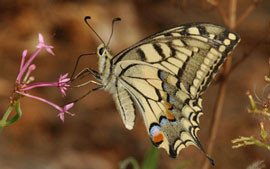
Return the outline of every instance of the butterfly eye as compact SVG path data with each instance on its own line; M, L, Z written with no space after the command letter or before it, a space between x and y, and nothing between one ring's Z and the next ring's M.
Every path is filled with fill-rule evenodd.
M100 48L98 52L101 57L104 52L104 47Z

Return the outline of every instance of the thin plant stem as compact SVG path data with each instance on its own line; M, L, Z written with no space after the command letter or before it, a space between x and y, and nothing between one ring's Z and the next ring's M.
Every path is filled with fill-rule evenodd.
M224 77L220 84L216 104L215 102L215 106L212 121L212 125L209 138L208 143L207 151L206 151L210 156L212 153L213 149L215 140L217 135L218 128L219 122L220 124L221 115L223 108L225 97L227 82L226 84L226 79L228 78ZM210 166L210 164L208 160L205 160L203 165L202 169L208 169ZM229 64L225 64L224 66L226 69L226 65L230 65ZM228 63L230 62L225 62ZM223 75L225 75L224 73Z
M20 118L22 113L20 107L20 103L16 101L11 104L10 105L7 110L4 114L3 117L0 122L0 131L6 126L11 124L15 122ZM16 113L17 111L16 115L9 119L8 119L11 113L14 108L15 108Z
M233 29L234 30L236 26L236 16L237 4L237 0L230 0L229 15L229 25L230 29Z
M252 136L248 137L242 137L232 140L232 143L236 145L231 146L233 147L231 148L236 148L243 147L251 145L256 145L260 147L262 147L268 150L270 150L270 145L266 144L261 141L257 139Z
M28 97L31 98L38 100L51 106L60 111L62 111L62 108L59 106L43 98L28 94L27 93L17 92L17 93Z
M253 0L253 3L249 5L249 6L238 18L236 22L237 26L238 25L241 23L242 23L243 20L246 19L246 18L256 7L259 2L259 0Z
M22 112L20 108L20 102L16 101L15 101L13 105L13 107L14 107L16 111L16 115L11 118L7 121L6 125L9 125L15 122L20 119L20 118L22 114Z
M210 156L211 155L213 150L215 140L216 140L217 133L221 115L223 109L226 92L227 80L227 76L230 71L232 59L230 54L227 60L224 64L224 71L223 69L222 75L223 77L219 88L217 102L216 100L213 116L212 121L212 125L211 129L208 143L207 152ZM228 25L230 29L235 29L236 25L236 14L237 4L237 0L230 0L229 9L229 25ZM205 159L203 165L202 169L207 169L211 166L210 165L209 161Z
M3 116L2 121L1 119L1 123L4 122L6 122L9 116L12 111L13 107L14 109L13 105L10 105L7 110Z
M134 169L140 169L140 167L136 159L132 157L129 158L120 163L120 169L127 169L128 165L131 164L133 168Z
M225 25L229 25L229 20L226 14L226 13L222 7L218 4L217 7L218 10L225 24Z

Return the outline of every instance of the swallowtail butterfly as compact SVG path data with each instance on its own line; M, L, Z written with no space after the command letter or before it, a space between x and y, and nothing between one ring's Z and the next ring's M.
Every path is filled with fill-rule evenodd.
M97 48L97 54L99 58L99 72L89 69L89 72L97 79L95 83L100 85L105 90L112 94L125 126L129 130L133 129L135 121L136 115L135 105L137 105L143 118L147 131L152 142L157 147L164 148L171 157L175 157L179 154L180 150L190 145L194 145L204 152L212 164L213 160L206 154L197 137L197 133L199 129L199 117L203 114L202 107L202 96L226 58L240 40L239 36L236 33L218 25L206 23L193 23L177 26L152 35L142 40L114 56L104 42ZM88 24L92 30L94 29Z

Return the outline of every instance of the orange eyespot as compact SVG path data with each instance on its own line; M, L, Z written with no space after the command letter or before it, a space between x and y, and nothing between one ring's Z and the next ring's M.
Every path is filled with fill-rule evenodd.
M159 132L158 134L157 132L157 134L153 136L153 140L155 143L159 143L163 141L164 139L163 134Z
M171 110L173 108L172 104L168 103L169 102L164 101L164 103L166 106L166 113L167 119L173 121L171 120L175 120L175 119L174 115L170 112L170 108Z
M169 110L170 108L171 110L172 106L170 103L166 102L165 103L165 104Z
M167 118L169 120L174 121L175 119L174 115L168 110L166 110Z

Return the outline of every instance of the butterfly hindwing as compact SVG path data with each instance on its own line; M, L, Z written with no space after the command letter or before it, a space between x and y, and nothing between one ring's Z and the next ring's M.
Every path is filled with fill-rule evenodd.
M163 147L172 157L176 157L181 149L190 145L195 145L203 150L197 138L197 132L199 129L199 116L203 113L200 105L201 99L199 98L194 100L185 92L177 87L174 83L178 81L176 76L174 75L159 69L149 64L139 61L123 61L119 63L115 69L118 73L118 82L122 84L131 95L134 101L136 102L142 113L143 118L152 142L158 147Z

